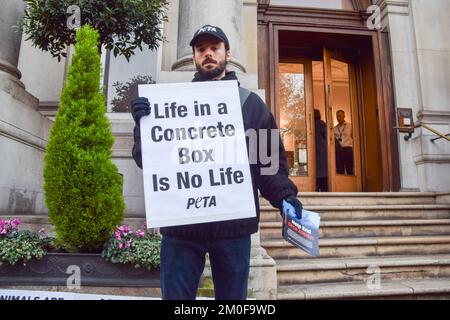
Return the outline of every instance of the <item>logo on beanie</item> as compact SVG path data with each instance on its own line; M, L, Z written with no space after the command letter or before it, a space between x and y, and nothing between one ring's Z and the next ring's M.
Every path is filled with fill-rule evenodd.
M197 33L197 35L204 32L217 32L217 29L215 27L209 26L205 26L201 28L200 28Z

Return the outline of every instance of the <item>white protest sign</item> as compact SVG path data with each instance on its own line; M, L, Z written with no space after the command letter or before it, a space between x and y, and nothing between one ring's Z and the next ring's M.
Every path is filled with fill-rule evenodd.
M242 115L237 81L213 81L205 82L139 85L139 96L149 98L151 115L141 118L141 132L143 171L147 227L162 227L249 218L256 216L251 177L247 153Z

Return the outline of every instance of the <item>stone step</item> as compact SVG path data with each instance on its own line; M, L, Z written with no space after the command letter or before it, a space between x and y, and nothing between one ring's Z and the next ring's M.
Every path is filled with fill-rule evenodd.
M367 282L329 283L306 285L284 285L278 286L278 300L301 300L310 299L314 300L321 299L428 299L450 299L450 278L441 278L437 279L414 279L398 281L382 281L379 286Z
M380 281L393 280L424 279L442 277L450 277L450 254L442 255L426 255L379 257L353 258L320 258L300 260L291 260L285 259L277 260L277 277L279 285L305 284L331 282L366 282L375 277L379 277Z
M336 192L330 193L308 192L298 192L298 197L304 205L373 205L396 204L436 204L436 193L416 192L368 192L362 193ZM261 204L269 205L268 201L263 198L260 198Z
M450 204L412 204L410 205L344 205L340 206L334 205L305 205L305 209L319 213L321 217L321 221L332 220L370 220L393 219L450 219ZM279 210L270 206L265 205L261 207L261 222L270 222L281 221Z
M450 219L425 219L423 220L370 220L340 221L323 221L320 226L319 233L319 238L341 238L350 236L359 237L384 236L414 236L437 235L450 235ZM263 222L260 224L261 236L261 240L281 239L281 230L282 232L281 222Z
M324 258L343 257L356 257L402 255L439 254L450 254L450 236L420 236L414 237L368 237L360 238L356 237L352 238L330 238L320 239L319 245L320 249L320 257ZM267 251L269 255L275 259L311 259L312 257L298 248L283 240L265 240L260 243Z

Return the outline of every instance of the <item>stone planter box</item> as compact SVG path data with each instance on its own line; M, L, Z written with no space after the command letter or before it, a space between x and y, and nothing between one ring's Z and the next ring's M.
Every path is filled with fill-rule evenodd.
M118 264L114 264L103 259L100 254L66 253L48 253L40 260L33 260L29 262L24 266L21 263L14 266L4 265L0 267L0 286L67 286L67 280L73 273L66 273L69 266L79 266L81 275L81 286L98 287L111 287L160 288L160 276L159 269L152 270L150 271L144 268L135 268L131 265Z

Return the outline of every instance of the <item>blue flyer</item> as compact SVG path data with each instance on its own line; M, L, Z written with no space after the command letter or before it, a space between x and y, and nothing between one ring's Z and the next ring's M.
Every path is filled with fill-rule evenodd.
M284 201L283 204L283 225L282 234L284 239L312 256L319 256L319 236L320 216L318 213L302 209L302 218L298 219L295 213L294 207L290 204Z

